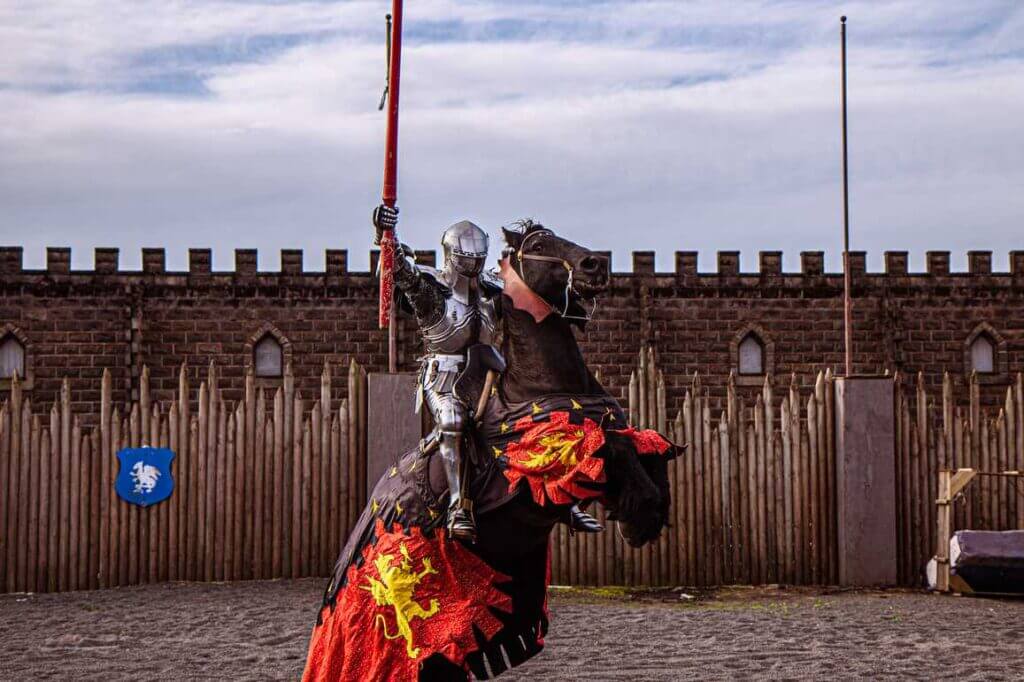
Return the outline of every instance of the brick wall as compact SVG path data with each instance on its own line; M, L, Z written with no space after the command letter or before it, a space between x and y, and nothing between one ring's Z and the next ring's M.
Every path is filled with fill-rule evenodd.
M99 380L104 368L112 371L116 401L130 398L143 364L149 366L156 400L171 398L181 363L186 361L195 382L211 359L220 367L225 400L238 400L254 342L268 331L280 339L295 370L298 388L308 397L319 390L319 372L325 360L333 364L336 395L345 395L347 362L353 357L373 372L386 369L386 334L376 328L377 283L370 272L348 272L346 251L327 251L325 272L303 272L301 251L282 251L282 272L257 272L255 250L237 250L233 272L211 272L210 250L190 249L188 272L166 272L164 250L144 249L142 272L120 271L116 249L97 249L92 271L71 271L68 249L48 249L46 270L23 270L21 248L0 248L0 329L15 333L27 346L31 399L45 409L59 396L61 378L68 376L76 409L88 412L99 397ZM668 385L670 405L677 406L693 372L699 372L710 394L721 397L742 336L752 331L764 342L767 369L778 376L794 373L807 384L819 368L842 368L842 276L824 273L822 252L803 252L800 273L782 273L780 252L761 252L757 273L740 273L738 252L719 252L715 272L699 274L695 252L677 252L675 272L655 273L653 252L633 253L633 272L615 274L592 322L580 337L585 354L611 391L623 398L639 347L650 342L655 348ZM994 272L990 252L970 252L967 273L950 273L948 252L929 252L925 273L908 273L906 252L887 252L884 273L866 273L864 253L850 254L854 274L855 372L923 372L929 385L937 386L945 369L959 381L965 380L965 347L972 334L986 332L997 345L997 373L985 378L984 399L991 404L1000 399L1012 373L1024 370L1024 252L1014 251L1005 270ZM412 321L406 318L398 332L401 368L412 369L419 350ZM742 391L756 392L759 378L741 376ZM434 262L434 252L420 252L421 261ZM273 389L275 379L259 382Z

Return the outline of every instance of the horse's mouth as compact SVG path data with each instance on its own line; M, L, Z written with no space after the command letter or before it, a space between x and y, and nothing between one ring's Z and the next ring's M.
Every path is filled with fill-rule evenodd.
M594 283L583 281L573 281L572 292L577 298L586 301L590 301L608 289L607 281L600 283Z

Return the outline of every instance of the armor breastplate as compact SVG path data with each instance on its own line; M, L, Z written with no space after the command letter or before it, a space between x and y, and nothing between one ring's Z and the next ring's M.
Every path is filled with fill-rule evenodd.
M479 299L474 303L463 302L450 295L445 301L445 312L443 317L435 324L422 330L426 353L460 354L469 346L478 343L491 344L495 335L496 323L494 305L491 301Z

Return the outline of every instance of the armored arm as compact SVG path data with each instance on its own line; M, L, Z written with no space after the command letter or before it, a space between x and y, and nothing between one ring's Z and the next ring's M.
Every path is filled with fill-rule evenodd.
M423 273L410 259L414 252L407 246L402 243L395 255L393 270L393 282L412 307L420 326L429 326L437 322L444 313L444 291L440 284ZM398 209L382 205L374 210L373 219L378 244L384 230L395 230L398 220Z

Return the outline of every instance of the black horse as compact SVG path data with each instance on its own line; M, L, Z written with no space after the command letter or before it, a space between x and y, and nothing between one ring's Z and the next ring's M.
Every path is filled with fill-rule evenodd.
M666 463L676 450L656 434L629 429L623 412L586 367L572 327L587 324L587 307L609 286L608 260L529 220L505 232L506 248L500 265L505 287L500 306L506 371L495 385L467 454L472 467L469 490L476 507L478 542L469 546L443 538L448 483L436 458L418 449L404 455L380 480L338 560L313 633L304 679L313 680L364 678L447 680L487 679L539 653L548 624L546 603L549 535L555 524L566 519L569 505L600 498L628 544L640 546L657 538L667 522L670 499ZM404 638L404 651L394 654L398 638Z

